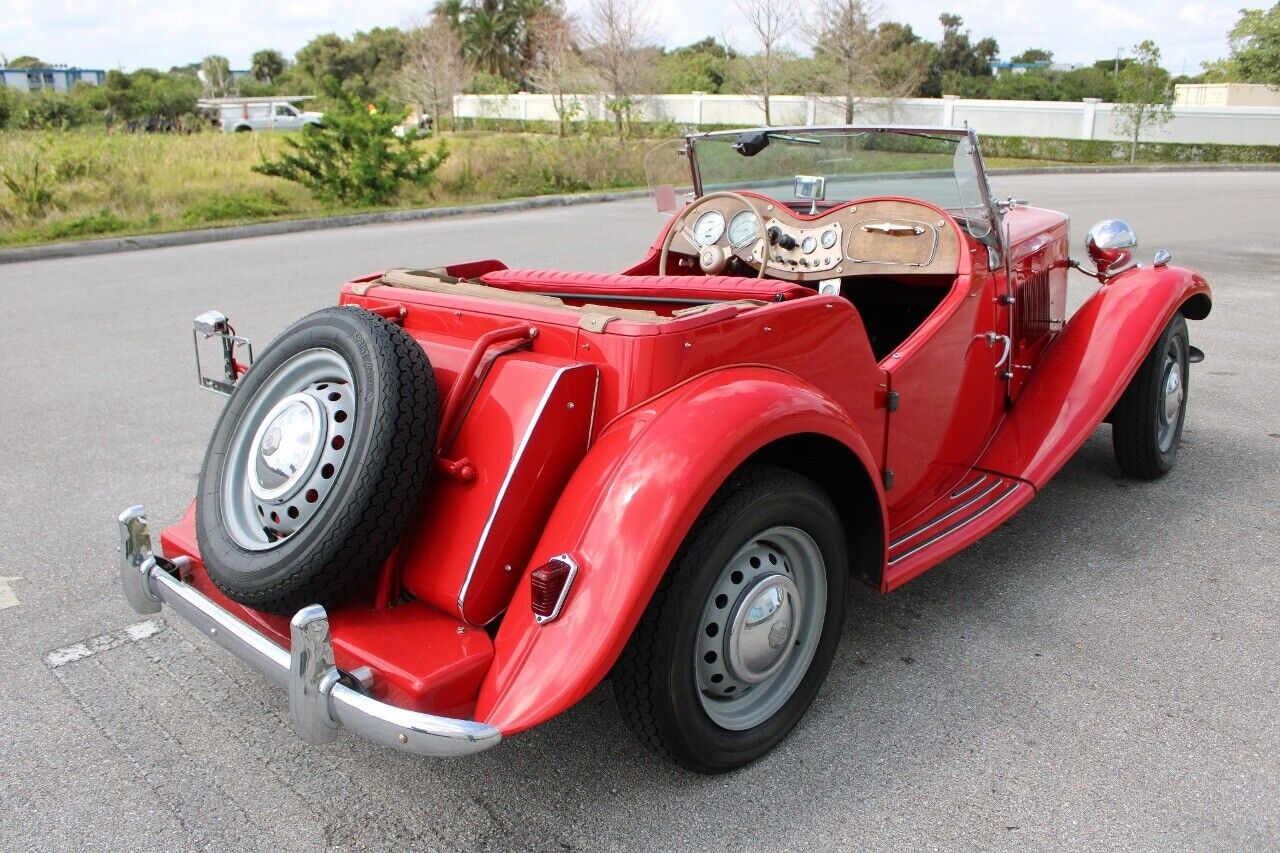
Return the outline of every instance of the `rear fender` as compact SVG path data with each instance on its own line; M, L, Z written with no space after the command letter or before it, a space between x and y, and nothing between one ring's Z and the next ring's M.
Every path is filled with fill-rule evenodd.
M1071 318L1064 329L1041 357L1008 417L995 436L977 467L1026 480L1038 489L1060 470L1114 407L1153 345L1179 309L1190 319L1204 319L1212 306L1209 286L1200 275L1184 268L1166 266L1134 269L1103 285Z
M527 729L567 709L597 685L613 667L686 534L717 488L753 453L776 439L798 434L821 434L837 441L854 453L868 472L874 472L874 458L861 434L834 401L789 373L755 366L723 369L697 377L621 415L603 431L566 486L512 600L495 640L495 661L480 691L475 719L488 722L508 734ZM560 616L547 624L536 625L531 611L529 573L552 556L568 552L580 566ZM876 483L883 526L883 494Z

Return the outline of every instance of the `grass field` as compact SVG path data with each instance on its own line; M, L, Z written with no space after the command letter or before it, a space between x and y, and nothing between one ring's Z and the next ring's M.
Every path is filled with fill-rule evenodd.
M333 215L375 209L326 206L314 200L301 186L253 172L250 167L284 149L285 134L109 134L99 131L69 132L30 132L0 131L0 170L20 177L26 195L48 194L46 199L25 204L13 190L0 185L0 246L15 246L107 236L161 232L282 219ZM406 187L394 207L409 208L475 203L528 196L641 187L645 184L644 154L662 140L633 140L621 146L614 139L596 136L555 137L551 135L471 132L445 135L451 153L431 187ZM1035 160L998 160L988 166L1039 165ZM40 175L36 188L30 186L33 173Z

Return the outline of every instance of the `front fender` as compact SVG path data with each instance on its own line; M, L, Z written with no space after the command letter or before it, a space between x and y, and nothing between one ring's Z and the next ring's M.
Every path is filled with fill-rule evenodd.
M1100 288L1071 318L1039 361L1012 410L977 466L1025 480L1039 489L1060 470L1114 407L1142 362L1175 313L1181 309L1190 319L1204 319L1211 307L1211 290L1203 277L1188 269L1168 266L1130 270Z
M816 432L840 442L857 456L868 472L875 472L874 456L854 424L833 400L787 372L755 366L725 369L701 375L615 419L602 433L565 488L511 602L495 640L495 661L480 691L475 717L509 734L529 728L565 710L593 689L608 673L623 650L659 582L697 516L724 480L753 453L778 438ZM570 553L580 566L562 613L554 622L536 625L530 607L529 571L559 553Z

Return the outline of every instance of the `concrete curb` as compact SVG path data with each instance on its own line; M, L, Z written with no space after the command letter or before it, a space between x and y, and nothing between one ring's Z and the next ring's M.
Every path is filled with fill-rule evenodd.
M649 190L624 191L529 197L510 201L463 206L398 210L315 218L267 222L216 228L58 243L0 250L0 264L60 258L77 257L145 249L161 248L354 226L427 220L644 198Z
M622 191L543 196L476 205L413 209L261 223L186 231L58 243L0 250L0 264L95 255L145 249L161 248L354 226L427 220L637 199L648 196L648 190ZM1171 164L1137 165L1122 164L1114 166L1100 165L990 169L988 175L995 176L1074 174L1280 171L1280 164Z

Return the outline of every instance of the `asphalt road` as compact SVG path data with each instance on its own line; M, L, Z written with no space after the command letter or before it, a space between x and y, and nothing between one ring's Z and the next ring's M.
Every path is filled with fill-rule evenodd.
M1217 292L1214 313L1191 332L1208 359L1194 370L1180 466L1158 484L1122 479L1104 426L1033 504L992 536L884 599L856 589L833 672L815 705L792 736L766 760L725 778L693 777L650 756L623 727L606 686L559 719L469 760L425 760L381 751L347 735L323 749L305 748L289 731L284 697L177 620L140 625L117 592L114 517L125 505L146 502L157 526L178 518L193 493L204 444L222 399L194 388L189 323L197 312L217 306L262 344L299 314L331 303L342 278L374 269L498 255L513 265L615 270L638 258L660 223L643 201L434 222L367 227L0 267L0 353L5 381L0 417L0 693L0 849L619 849L974 848L1277 849L1280 845L1280 521L1280 385L1275 366L1280 313L1280 173L1006 177L995 188L1073 214L1076 252L1089 223L1122 214L1137 228L1144 256L1162 246L1209 278ZM1077 304L1090 282L1072 283Z

